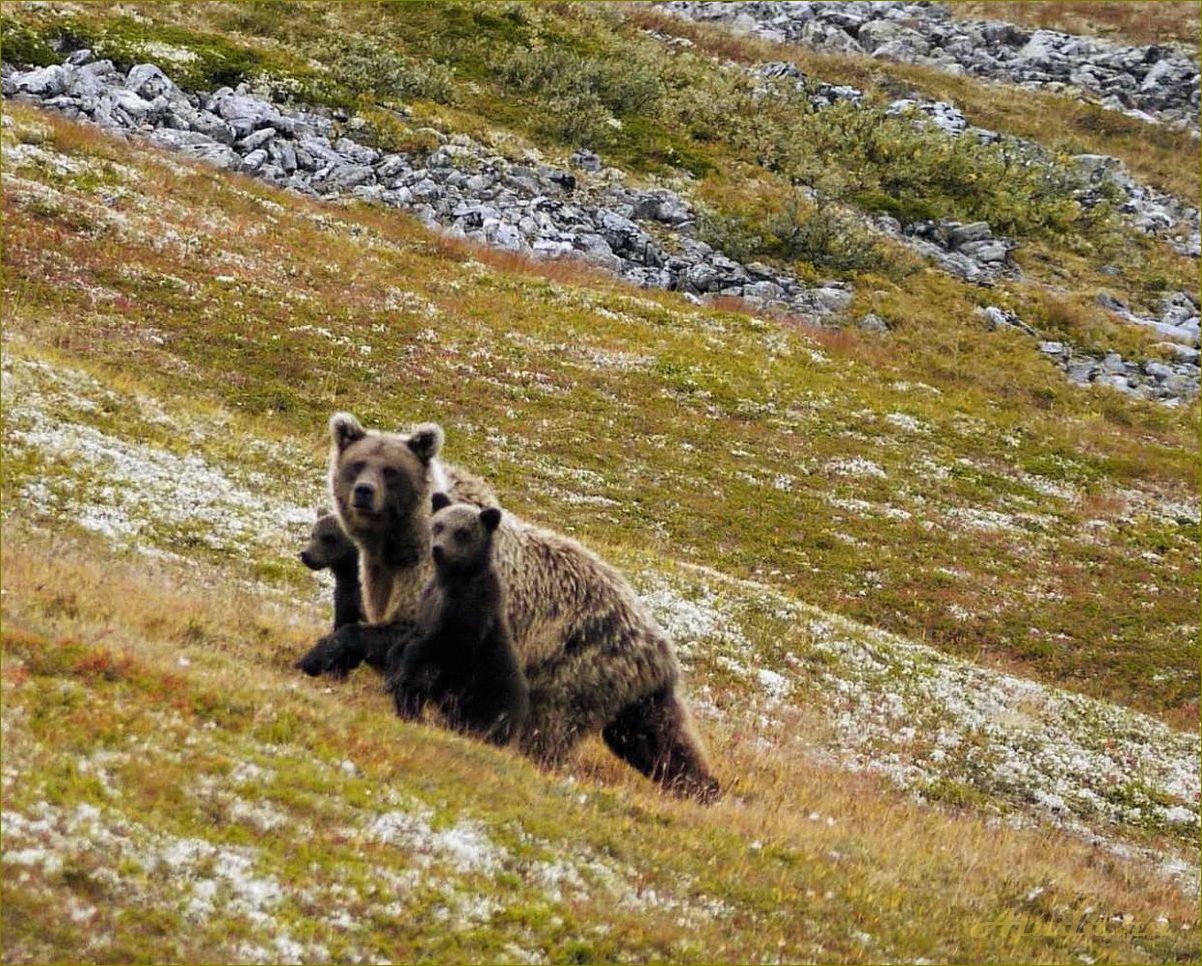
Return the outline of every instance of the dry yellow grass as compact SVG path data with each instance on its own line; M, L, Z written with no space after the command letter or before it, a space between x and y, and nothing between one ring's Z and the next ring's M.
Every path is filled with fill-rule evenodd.
M729 887L723 901L743 909L726 946L757 960L775 946L789 960L805 949L818 958L871 962L873 947L894 955L973 961L1068 961L1086 955L1134 962L1143 958L1138 944L1154 937L1161 955L1188 960L1196 953L1197 905L1168 879L1053 829L1019 830L970 810L919 807L874 781L765 744L750 722L706 726L715 759L732 792L711 810L665 799L591 741L571 768L576 789L597 798L588 835L646 842L646 856L628 855L637 868L657 852L649 843L740 841L745 852L733 863L726 844L722 869L705 869L702 849L693 875ZM405 727L393 719L375 676L363 670L338 687L298 678L289 662L324 625L316 610L297 614L217 571L114 555L96 538L48 534L10 525L3 532L4 622L9 641L27 649L42 638L84 648L71 673L94 682L88 721L108 721L101 681L139 682L142 703L197 707L211 696L251 711L244 726L228 722L221 725L253 751L251 732L283 719L303 721L312 733L302 742L348 760L364 775L387 775L394 788L408 788L434 765L445 776L470 776L473 761L495 772L482 787L456 787L461 803L481 816L504 810L514 793L539 815L544 797L555 798L562 774L539 778L513 754L471 746L434 729ZM30 937L70 898L72 881L42 883L54 903L35 914L10 877L5 884L19 899L18 927L5 923L5 962L27 961ZM32 711L23 693L31 679L26 661L5 663L5 705ZM877 934L884 924L911 947L830 944L830 935ZM773 893L785 919L771 935L756 936L753 912ZM613 914L602 902L575 903L577 929ZM565 853L577 833L572 812L540 833L562 836ZM66 723L49 740L67 750L89 743ZM669 942L681 928L669 919L647 922L648 933ZM162 775L140 777L151 797L174 794ZM821 724L799 710L792 725L820 740ZM764 866L775 860L796 870L772 886ZM27 726L21 725L5 757L22 760ZM718 943L712 928L701 929L705 941Z
M950 4L953 14L964 19L988 19L1005 21L1027 26L1095 36L1130 44L1154 44L1176 41L1196 50L1202 25L1199 4L1190 0L1135 0L1046 0L983 2L969 0Z

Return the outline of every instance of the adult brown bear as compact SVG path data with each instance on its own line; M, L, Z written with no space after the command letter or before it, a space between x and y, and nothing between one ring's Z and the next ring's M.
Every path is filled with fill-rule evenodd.
M600 731L609 748L637 769L673 791L711 801L720 793L680 692L680 671L671 643L621 574L579 543L506 514L494 538L496 568L507 589L507 614L515 645L530 686L530 714L522 739L522 749L540 762L557 763L585 734ZM330 489L341 525L359 547L367 634L392 634L397 642L387 664L394 667L406 641L412 640L421 590L434 572L430 552L431 501L444 433L436 423L421 424L408 434L365 429L351 414L337 413L331 419ZM319 643L336 667L348 664L338 656L340 635L354 648L356 629L344 628Z

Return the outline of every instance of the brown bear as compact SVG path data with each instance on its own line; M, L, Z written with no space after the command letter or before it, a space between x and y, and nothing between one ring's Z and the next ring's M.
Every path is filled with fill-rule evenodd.
M530 688L530 716L521 738L523 750L538 760L554 764L587 733L599 731L610 748L635 768L674 791L712 801L719 793L680 691L679 668L670 642L620 573L574 540L506 515L494 536L494 562L507 591L507 617ZM340 523L360 548L365 613L369 623L391 627L399 642L413 639L421 590L434 572L430 550L431 468L445 439L437 424L422 424L407 434L365 429L352 415L337 412L331 419L330 485ZM333 651L344 629L329 639Z
M363 616L359 574L359 554L355 543L345 534L335 514L327 513L319 516L311 531L309 542L299 556L304 565L314 571L329 569L335 578L333 630L337 631L342 626L362 621Z
M503 746L519 736L529 710L528 684L518 660L509 629L504 588L492 560L493 535L503 515L497 507L480 508L454 503L439 491L432 498L431 550L436 573L422 592L417 623L420 636L406 647L387 684L401 717L417 720L428 702L436 703L450 726Z
M363 662L383 673L394 665L405 645L413 636L413 625L387 623L375 617L362 593L368 582L363 573L364 567L379 568L381 553L367 562L358 553L360 537L347 532L338 513L333 520L355 550L359 561L355 584L361 611L360 622L336 623L334 634L323 637L295 663L296 667L313 676L327 673L342 677ZM498 505L495 494L483 480L460 467L432 457L422 464L425 484L433 490L447 493L453 501L485 507ZM423 577L412 584L413 600L417 600ZM425 428L437 433L441 445L441 429L434 426ZM380 581L376 580L373 585L379 587ZM378 541L372 544L379 549Z

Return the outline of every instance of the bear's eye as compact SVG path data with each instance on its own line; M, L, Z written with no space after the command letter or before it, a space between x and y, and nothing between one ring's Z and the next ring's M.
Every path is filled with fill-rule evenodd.
M435 523L432 528L432 533L436 535L441 534L444 529L444 525L441 523Z
M470 537L470 531L466 528L460 528L456 529L454 536L457 543L466 543Z
M327 534L321 537L321 541L324 546L332 546L336 543L336 539L333 535Z
M356 477L361 474L365 466L365 462L361 461L357 461L349 465L347 472L348 477Z
M395 482L399 477L399 471L392 467L385 467L383 471L383 477L388 482Z

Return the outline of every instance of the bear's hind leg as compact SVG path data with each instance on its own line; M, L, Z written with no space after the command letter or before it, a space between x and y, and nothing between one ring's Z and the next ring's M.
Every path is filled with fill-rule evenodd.
M670 685L626 707L602 732L604 740L612 751L642 773L678 795L694 797L707 805L721 797L720 785L710 772L704 751L694 731L689 711Z

